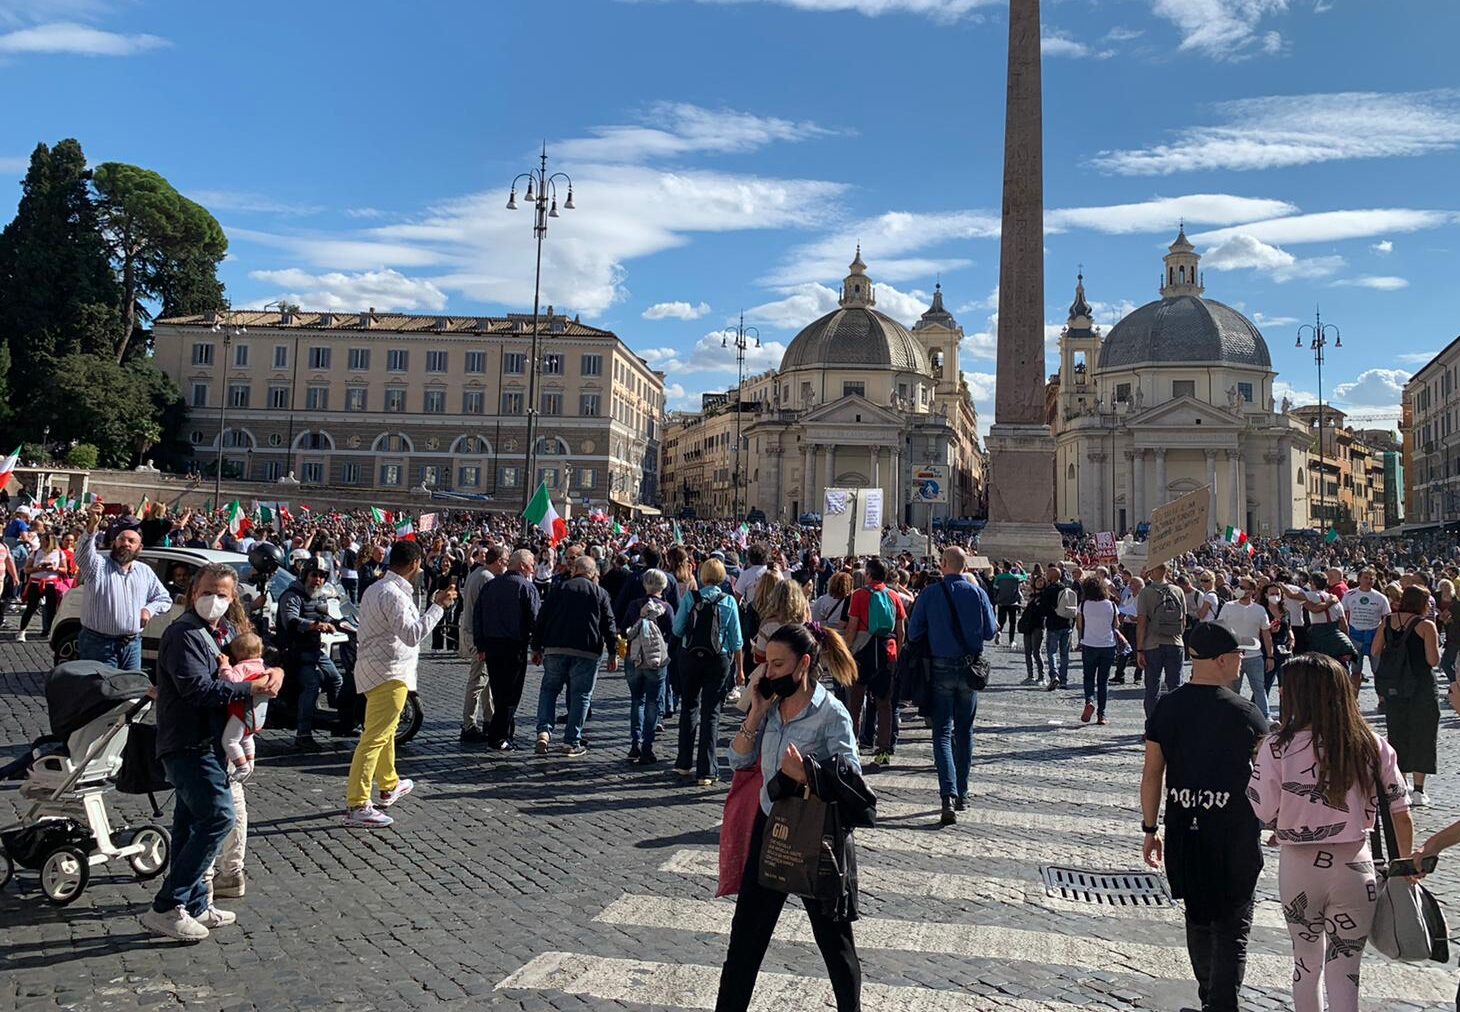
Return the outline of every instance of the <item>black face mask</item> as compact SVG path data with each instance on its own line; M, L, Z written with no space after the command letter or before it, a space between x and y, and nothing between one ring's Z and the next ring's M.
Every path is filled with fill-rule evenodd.
M763 677L758 684L761 695L768 699L774 697L785 699L795 694L799 687L799 681L795 675L789 675L776 678Z

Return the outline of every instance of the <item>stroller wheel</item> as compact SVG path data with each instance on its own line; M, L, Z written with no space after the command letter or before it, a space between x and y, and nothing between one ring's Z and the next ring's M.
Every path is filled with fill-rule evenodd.
M14 868L13 862L8 853L3 853L4 863L0 868L0 889L7 885L13 876Z
M42 890L49 901L56 906L65 906L77 899L84 891L89 880L90 867L86 855L77 847L66 845L52 850L43 861L40 876Z
M143 849L127 859L138 881L147 881L159 875L167 868L170 857L170 835L167 830L159 826L149 824L137 829L131 839L131 846L138 846Z

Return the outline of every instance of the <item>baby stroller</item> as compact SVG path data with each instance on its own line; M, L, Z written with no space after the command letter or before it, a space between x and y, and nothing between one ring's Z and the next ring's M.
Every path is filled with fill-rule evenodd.
M113 790L131 726L153 705L147 694L151 683L145 674L120 671L94 661L74 661L58 666L47 676L45 689L52 734L34 742L29 753L0 771L0 781L22 778L18 793L29 804L18 822L0 829L0 848L5 858L0 870L0 888L9 882L16 865L39 872L42 891L51 903L61 907L74 901L85 891L92 869L116 858L125 859L140 882L155 878L167 868L170 856L170 833L159 825L112 829L104 796Z

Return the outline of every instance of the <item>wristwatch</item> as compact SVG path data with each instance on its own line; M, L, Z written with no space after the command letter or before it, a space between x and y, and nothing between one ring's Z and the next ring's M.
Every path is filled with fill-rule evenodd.
M1141 827L1143 834L1152 835L1159 832L1159 827L1148 825L1143 822Z

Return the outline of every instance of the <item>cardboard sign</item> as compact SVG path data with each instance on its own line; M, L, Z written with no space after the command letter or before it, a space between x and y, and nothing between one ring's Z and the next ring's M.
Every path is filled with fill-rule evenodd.
M1163 506L1157 507L1152 511L1150 534L1146 544L1148 565L1169 561L1177 556L1205 545L1211 532L1210 514L1211 486L1204 486Z
M1095 533L1095 555L1103 561L1115 561L1117 557L1117 551L1115 533L1106 531Z

